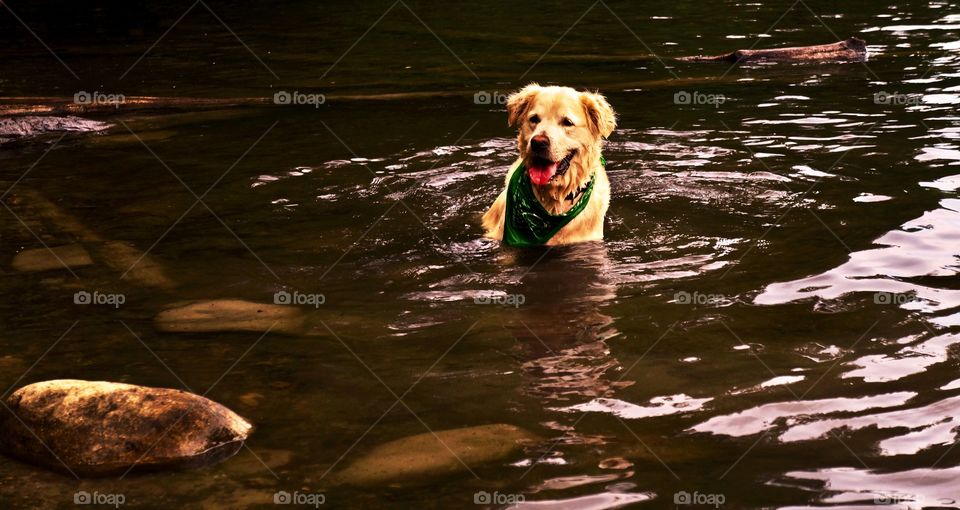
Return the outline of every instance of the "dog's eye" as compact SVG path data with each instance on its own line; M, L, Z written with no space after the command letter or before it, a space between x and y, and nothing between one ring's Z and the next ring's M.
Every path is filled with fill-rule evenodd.
M561 122L562 125L566 127L570 127L574 126L574 123L568 118L563 118Z
M529 119L532 124L538 124L540 121L540 119L538 115L533 115Z

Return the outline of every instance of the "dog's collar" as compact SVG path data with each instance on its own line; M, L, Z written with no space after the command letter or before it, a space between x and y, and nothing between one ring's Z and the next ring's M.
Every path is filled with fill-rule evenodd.
M511 176L507 186L503 241L508 245L522 247L545 245L555 234L583 211L589 202L596 178L596 172L592 175L587 183L566 197L574 201L572 207L565 213L558 215L551 214L546 210L536 197L524 163L522 160ZM605 166L606 160L600 157L601 165Z

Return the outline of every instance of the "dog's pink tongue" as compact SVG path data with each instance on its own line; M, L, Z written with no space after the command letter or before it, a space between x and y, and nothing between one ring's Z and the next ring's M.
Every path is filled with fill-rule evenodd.
M541 164L534 164L527 167L528 174L533 184L540 186L547 184L556 172L557 168L557 163Z

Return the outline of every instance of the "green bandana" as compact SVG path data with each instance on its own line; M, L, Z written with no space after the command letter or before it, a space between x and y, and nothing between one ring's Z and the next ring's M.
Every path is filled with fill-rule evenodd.
M554 215L545 210L534 194L531 181L522 161L511 177L507 187L507 192L503 242L511 246L522 247L541 246L546 244L555 234L583 211L588 203L591 195L596 175L591 177L585 189L573 207L564 214ZM605 161L601 156L601 164L605 166Z

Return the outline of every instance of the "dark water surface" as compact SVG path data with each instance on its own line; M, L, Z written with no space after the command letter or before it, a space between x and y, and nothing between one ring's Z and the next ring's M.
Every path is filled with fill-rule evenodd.
M0 12L0 96L72 96L79 91L172 97L271 98L280 91L326 95L324 105L242 107L202 111L122 111L100 118L114 126L99 135L50 136L0 147L0 185L40 192L99 235L148 251L181 285L169 291L118 280L116 271L99 265L25 275L7 264L21 250L77 241L42 221L1 210L0 380L4 388L55 378L102 379L204 392L251 420L258 429L237 457L209 469L82 482L1 457L0 494L4 507L70 507L76 490L125 494L127 506L150 508L271 507L276 491L323 493L329 508L474 508L477 491L523 496L529 508L672 508L677 493L722 499L726 508L960 507L960 449L954 450L960 394L956 344L960 343L960 151L959 8L952 2L483 2L219 2L188 3L9 2ZM492 101L532 80L601 90L621 116L605 152L613 191L605 242L543 250L516 250L481 238L479 216L497 195L516 148L503 106L474 100L488 92ZM458 475L361 490L331 485L327 476L384 442L415 434L490 423L515 424L547 439L538 449ZM310 314L317 336L246 333L172 335L156 332L151 318L172 302L230 297L270 303L277 291L322 293L326 302ZM673 62L676 56L830 42L853 35L866 39L872 54L867 64L745 65ZM127 300L120 308L72 304L76 290L122 293ZM490 296L523 301L519 306L483 303Z

